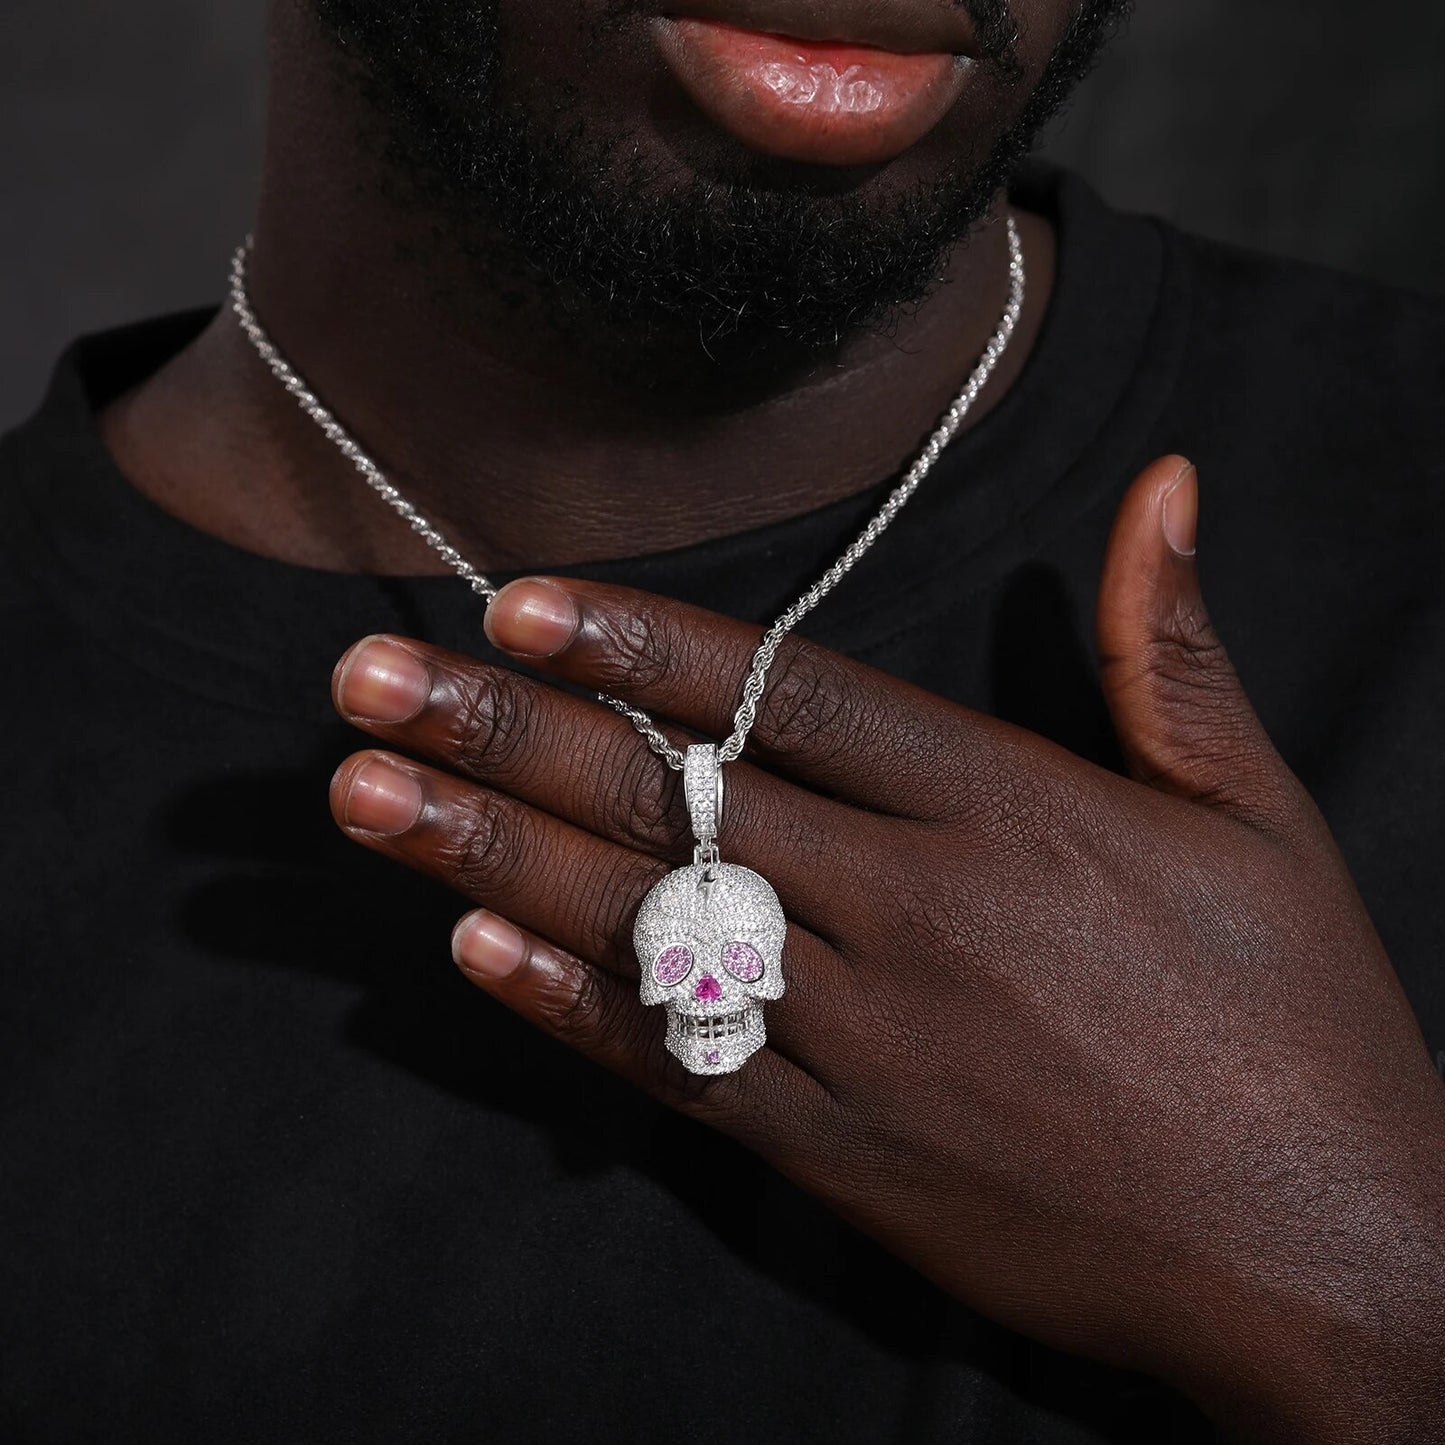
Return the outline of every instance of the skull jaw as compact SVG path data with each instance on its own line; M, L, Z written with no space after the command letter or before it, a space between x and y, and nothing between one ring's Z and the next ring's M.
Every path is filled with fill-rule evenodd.
M691 1072L698 1075L717 1075L735 1071L767 1041L761 1005L747 1005L743 1009L696 1016L668 1009L665 1046ZM708 1029L708 1020L725 1019L737 1015L735 1030L730 1033L724 1028Z

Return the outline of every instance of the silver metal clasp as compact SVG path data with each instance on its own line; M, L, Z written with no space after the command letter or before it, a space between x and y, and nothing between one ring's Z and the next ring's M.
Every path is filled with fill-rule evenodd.
M684 756L684 791L696 844L694 851L694 863L717 863L719 859L717 840L723 817L724 782L716 743L690 744Z

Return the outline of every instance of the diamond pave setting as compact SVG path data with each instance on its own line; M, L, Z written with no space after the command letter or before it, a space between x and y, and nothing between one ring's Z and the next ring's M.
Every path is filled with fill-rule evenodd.
M740 865L703 861L671 871L645 895L634 926L634 942L641 970L640 997L645 1005L665 1005L668 1011L666 1046L693 1074L721 1074L735 1071L766 1042L762 1002L783 996L782 954L787 922L774 889L758 874Z

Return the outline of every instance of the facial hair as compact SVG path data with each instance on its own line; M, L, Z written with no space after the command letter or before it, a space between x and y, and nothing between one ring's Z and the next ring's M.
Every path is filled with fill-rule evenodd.
M867 195L794 171L782 177L766 158L744 158L730 169L681 179L642 158L632 138L591 124L575 105L542 125L507 94L505 33L493 0L312 0L378 124L383 167L411 204L426 207L484 285L495 291L520 286L541 304L547 324L568 337L607 336L610 348L671 355L691 348L722 368L824 355L861 330L882 331L929 296L952 249L984 215L1126 11L1128 0L1082 0L1035 87L979 165L921 184ZM974 20L985 64L1017 86L1016 31L1007 0L963 0Z

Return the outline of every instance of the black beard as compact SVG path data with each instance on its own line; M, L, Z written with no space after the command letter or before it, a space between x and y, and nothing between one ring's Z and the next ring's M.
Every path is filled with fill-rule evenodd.
M881 330L929 296L950 251L984 214L1128 9L1129 0L1083 0L1037 85L980 167L933 183L869 198L757 157L730 174L663 180L622 136L595 135L575 114L542 130L520 105L503 99L504 44L493 0L312 0L340 53L359 63L364 99L382 127L387 173L441 222L442 230L494 293L512 288L540 295L549 325L578 340L604 335L608 351L675 356L690 350L728 367L796 363L832 351L851 334ZM1013 22L1006 0L962 0L973 14L990 67L1016 84Z

